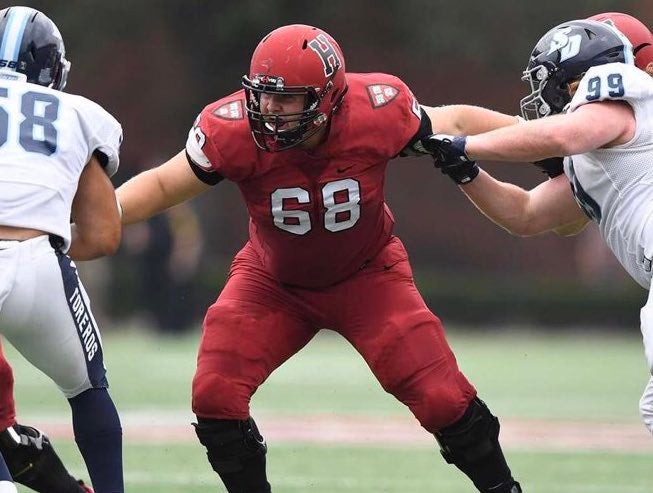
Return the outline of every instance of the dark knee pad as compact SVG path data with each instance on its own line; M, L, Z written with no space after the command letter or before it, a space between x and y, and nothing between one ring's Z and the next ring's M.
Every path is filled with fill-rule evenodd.
M470 478L481 492L514 493L521 493L520 485L512 477L498 440L500 427L498 419L490 411L482 400L475 398L470 404L463 416L455 423L439 431L434 434L440 446L442 455L447 462L456 466Z
M441 452L444 458L448 463L473 462L490 453L499 446L498 439L500 426L498 420L481 400L477 398L471 402L462 418L455 423L434 434L441 448Z
M223 472L228 473L237 472L243 469L244 463L257 456L264 456L267 451L267 446L252 417L246 420L223 420L199 418L197 424L193 424L200 442L206 447L209 460L214 470L219 473Z
M12 476L15 481L40 493L81 493L85 491L73 477L68 472L53 448L47 436L35 428L18 424L0 433L0 448Z
M267 446L252 417L245 420L230 420L198 418L198 423L194 424L199 441L206 447L208 459L213 469L218 473L229 493L267 493L271 491L266 475L265 457L267 450Z

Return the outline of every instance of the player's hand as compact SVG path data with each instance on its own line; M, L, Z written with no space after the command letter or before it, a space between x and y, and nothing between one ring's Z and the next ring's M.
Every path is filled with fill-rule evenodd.
M465 152L466 136L453 136L442 134L433 134L421 139L422 144L427 151L433 156L435 167L440 169L442 173L447 175L459 185L470 183L479 173L479 169L475 161L471 160Z
M564 168L563 164L564 158L560 157L552 157L541 160L533 162L534 165L539 168L541 172L545 174L550 178L554 178L564 173Z

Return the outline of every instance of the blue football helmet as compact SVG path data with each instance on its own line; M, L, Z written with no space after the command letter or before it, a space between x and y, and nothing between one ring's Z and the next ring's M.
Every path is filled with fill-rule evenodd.
M526 119L533 119L563 112L571 99L567 83L580 79L590 67L616 62L633 64L632 46L625 36L609 24L588 20L575 20L558 25L546 33L538 42L531 53L528 64L522 78L530 84L531 93L520 101L522 116Z
M65 50L63 40L57 27L49 18L39 11L28 7L11 7L0 10L0 70L9 70L25 74L28 82L59 90L64 88L71 63L65 58Z

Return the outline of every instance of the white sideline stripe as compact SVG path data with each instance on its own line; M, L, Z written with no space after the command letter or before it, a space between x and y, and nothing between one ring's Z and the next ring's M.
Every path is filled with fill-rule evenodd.
M365 446L419 446L431 448L435 446L434 439L418 425L414 419L407 417L375 417L336 415L315 415L297 416L262 414L255 418L269 443L296 443L341 444ZM544 420L504 418L501 422L501 443L507 448L549 451L598 450L625 452L653 452L653 438L642 424L635 423L567 422ZM125 440L131 442L158 443L183 442L193 442L197 441L191 422L195 419L192 414L174 411L153 411L121 412L121 418ZM41 428L53 438L72 439L70 418L66 416L22 415L20 421Z

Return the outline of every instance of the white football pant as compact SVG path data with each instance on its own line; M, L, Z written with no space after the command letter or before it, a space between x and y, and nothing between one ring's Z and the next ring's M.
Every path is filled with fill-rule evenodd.
M640 400L639 407L640 405L640 414L644 423L650 432L653 434L653 377L651 377L648 383Z
M76 267L69 257L54 249L46 235L24 241L0 241L0 331L24 357L54 381L67 398L72 398L91 387L107 387L100 335L90 309L90 301L78 277Z
M653 375L653 290L650 290L647 302L640 312L640 321L645 355L648 368L651 375ZM653 433L653 377L651 377L640 400L640 414L647 428Z
M0 481L0 493L17 493L17 489L13 482L12 483L8 481Z

